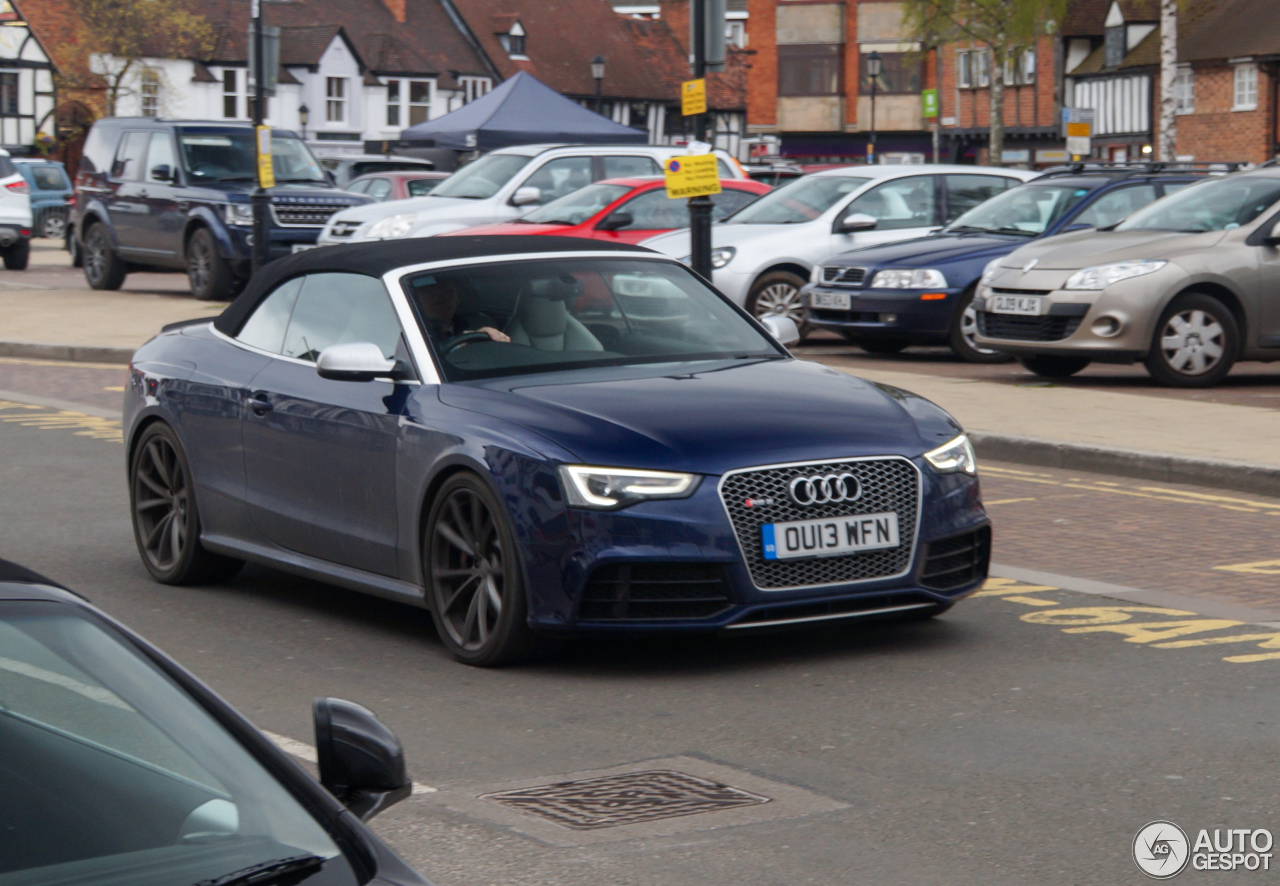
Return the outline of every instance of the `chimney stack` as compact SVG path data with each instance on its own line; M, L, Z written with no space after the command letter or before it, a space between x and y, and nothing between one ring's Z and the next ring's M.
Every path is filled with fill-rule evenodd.
M402 23L406 22L406 6L407 0L383 0L384 3L391 12L397 22Z

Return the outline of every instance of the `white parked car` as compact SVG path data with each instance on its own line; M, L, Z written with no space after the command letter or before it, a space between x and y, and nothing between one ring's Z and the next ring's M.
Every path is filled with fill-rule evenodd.
M0 149L0 257L6 270L25 270L29 261L33 222L29 186L27 180L15 166L7 151Z
M1038 174L1022 170L951 165L863 165L826 170L799 178L765 195L712 228L713 284L723 293L756 316L784 315L803 327L804 315L800 291L819 262L848 250L924 236L972 207L973 176L991 176L996 192L1034 178ZM691 249L688 228L650 238L640 244L687 262ZM954 184L967 194L965 202L949 199L950 176L964 176Z
M687 153L685 148L638 145L617 146L553 145L512 146L491 152L459 170L424 197L363 206L333 214L317 242L326 245L375 240L431 236L470 227L511 221L538 206L567 195L595 181L614 178L661 175L665 159ZM739 166L724 151L716 151L721 178L747 179Z

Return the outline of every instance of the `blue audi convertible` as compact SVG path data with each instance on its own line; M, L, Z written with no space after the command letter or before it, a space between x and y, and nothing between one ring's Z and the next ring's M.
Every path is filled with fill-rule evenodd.
M494 665L519 657L542 635L578 631L696 631L743 630L871 616L925 617L942 612L985 580L991 541L970 443L954 418L921 397L791 357L784 346L798 337L790 319L768 318L764 327L679 263L639 247L551 237L464 236L327 247L271 263L218 318L172 325L134 354L125 400L128 479L134 530L142 561L157 581L184 584L225 580L250 561L430 609L445 647L465 664Z

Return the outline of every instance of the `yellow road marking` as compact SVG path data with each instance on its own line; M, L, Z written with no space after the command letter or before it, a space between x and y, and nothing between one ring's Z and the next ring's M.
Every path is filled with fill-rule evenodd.
M1026 605L1041 607L1057 606L1060 605L1060 601L1052 601L1041 598L1022 595L1010 595L1002 598L1007 601L1020 603Z
M1274 508L1277 506L1270 502L1257 501L1234 497L1206 494L1174 489L1168 489L1157 487L1140 487L1140 490L1217 502L1227 502L1239 505L1246 505L1251 507L1268 508Z
M1037 499L1031 498L1014 498L1010 499L1003 499L984 502L986 505L1009 504L1014 503L1035 501Z
M11 410L23 410L16 414L0 415L0 421L44 429L71 429L76 435L117 442L123 442L122 426L118 420L108 419L71 411L56 411L36 405L15 403L8 401L0 401L0 412Z
M1049 475L1041 473L985 465L981 468L984 472L1024 476L1048 477Z
M1280 560L1266 560L1260 561L1212 567L1216 570L1247 574L1270 575L1280 575Z
M124 386L104 386L103 389L104 391L117 392L122 392L125 390Z

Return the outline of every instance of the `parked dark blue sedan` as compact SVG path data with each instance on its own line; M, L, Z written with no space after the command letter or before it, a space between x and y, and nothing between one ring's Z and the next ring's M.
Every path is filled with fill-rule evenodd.
M1203 177L1208 169L1165 169L1155 164L1139 168L1078 166L1059 170L1004 192L970 210L932 236L846 252L815 267L810 284L802 290L811 326L836 331L872 354L893 354L910 345L947 344L963 359L972 362L999 362L1009 359L1005 354L976 346L977 317L970 305L986 266L1032 240L1091 227L1103 228L1118 222L1136 210Z
M458 237L327 247L271 264L218 319L172 326L135 353L125 400L129 481L135 534L144 565L161 582L180 584L226 578L249 560L431 609L445 646L463 662L487 666L517 657L540 632L743 629L864 616L936 614L978 587L986 575L991 540L969 441L949 414L915 395L792 358L760 325L677 262L644 249L558 237ZM780 318L773 323L782 338L795 338L794 324Z

